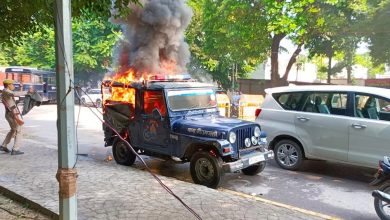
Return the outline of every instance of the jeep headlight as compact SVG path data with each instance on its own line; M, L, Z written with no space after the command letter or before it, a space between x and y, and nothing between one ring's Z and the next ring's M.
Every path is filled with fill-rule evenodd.
M244 141L245 147L249 148L251 146L251 142L250 138L246 138Z
M229 135L228 139L231 144L234 144L236 141L236 133L234 132L230 132Z
M254 130L254 136L256 137L260 137L261 131L259 127L257 125Z
M251 139L252 145L254 145L254 146L258 144L258 139L254 136L252 136Z

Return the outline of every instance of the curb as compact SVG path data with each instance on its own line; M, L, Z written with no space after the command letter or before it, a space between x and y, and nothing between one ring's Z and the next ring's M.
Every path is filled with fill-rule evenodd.
M273 205L295 211L300 212L304 214L309 215L316 217L325 219L330 220L341 220L341 218L331 216L327 215L317 212L304 209L289 205L282 203L277 202L259 197L246 194L239 192L234 191L227 189L219 188L218 191L225 192L234 195L240 196L246 198L252 199L253 200L260 201L267 204Z
M0 186L0 193L4 194L7 197L23 204L28 204L30 208L35 210L48 217L52 219L58 220L59 219L59 215L56 213L44 207L37 203L10 190L2 186Z

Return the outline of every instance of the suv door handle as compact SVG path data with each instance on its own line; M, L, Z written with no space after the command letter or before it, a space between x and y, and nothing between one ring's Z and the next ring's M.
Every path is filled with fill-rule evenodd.
M364 125L359 123L355 123L351 125L353 126L351 127L358 129L362 129L367 128L367 125Z
M311 119L306 117L300 116L298 116L297 119L303 122L309 121Z

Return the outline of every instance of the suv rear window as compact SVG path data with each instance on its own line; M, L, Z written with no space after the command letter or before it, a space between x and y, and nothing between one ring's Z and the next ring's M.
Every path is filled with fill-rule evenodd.
M281 107L285 109L286 110L296 110L296 111L300 109L300 105L299 104L303 95L303 93L293 92L295 93L279 93L273 94L274 99L281 105Z

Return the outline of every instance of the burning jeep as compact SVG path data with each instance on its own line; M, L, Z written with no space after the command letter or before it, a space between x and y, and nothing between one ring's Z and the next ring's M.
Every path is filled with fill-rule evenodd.
M224 118L218 114L215 88L211 85L197 82L187 77L175 78L166 78L157 76L138 82L121 82L109 80L102 83L104 121L116 129L134 148L138 153L176 161L181 163L190 162L190 170L192 178L195 183L214 188L218 186L224 173L240 171L247 175L255 175L263 171L266 165L266 161L273 158L273 152L266 148L266 138L258 124L237 119ZM112 146L114 159L118 164L130 166L135 162L136 157L125 143L119 139L115 133L108 127L103 125L106 146Z

